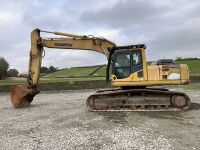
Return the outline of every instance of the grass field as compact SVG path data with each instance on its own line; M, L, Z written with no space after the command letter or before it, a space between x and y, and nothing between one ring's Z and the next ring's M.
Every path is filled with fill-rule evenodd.
M96 72L97 75L102 76L106 76L106 66L104 66Z
M190 72L190 76L200 76L200 60L183 60L181 61L177 61L178 64L187 64L189 68Z
M200 76L200 60L183 60L181 61L177 61L178 64L187 64L189 68L190 72L190 76ZM106 76L106 66L103 66L101 69L96 72L97 74L102 76Z
M40 78L40 83L51 83L64 82L68 82L70 83L76 81L91 81L95 80L93 81L100 80L105 80L105 77L92 77L84 78L86 77L82 78L81 77L79 78L55 78L51 77L53 78ZM6 79L4 80L0 80L0 86L3 85L7 85L22 84L26 84L26 79L22 80L15 79L15 80Z
M98 70L97 70L100 66L88 67L75 68L67 69L63 69L59 71L52 73L44 75L41 77L48 78L60 78L77 77L81 78L82 77L87 77L87 75L90 79L90 77L93 78L92 75L89 75L93 72L93 76L97 75L95 76L106 76L106 65L103 66L103 67ZM94 72L96 70L98 71Z
M79 68L65 69L54 73L48 74L42 77L68 77L72 76L76 77L87 76L96 69L99 67L94 66L96 67L87 67ZM184 60L180 61L177 61L178 64L187 64L190 70L190 76L200 76L200 60ZM98 75L99 76L106 76L106 66L104 65L101 69L97 70L94 74Z
M77 68L79 67L75 68L65 69L52 73L42 76L44 77L49 77L47 78L52 77L80 77L87 76L93 71L99 67L97 66L93 66L95 67L81 67Z
M18 84L22 84L26 83L26 80L16 80L18 79L14 80L4 79L6 80L0 80L0 86L3 85L9 85Z
M105 80L106 72L106 67L105 65L98 70L97 69L101 66L85 67L74 68L68 69L64 69L53 73L47 74L41 77L40 82L41 83L64 82L83 81L104 80ZM177 61L178 64L186 64L189 66L190 72L190 76L200 76L200 60L183 60L181 61ZM26 83L26 79L17 78L17 79L12 80L8 78L9 79L4 80L0 80L0 85L7 85L18 84L22 84ZM89 74L93 73L93 76ZM97 70L96 72L94 71ZM102 77L97 77L100 76Z

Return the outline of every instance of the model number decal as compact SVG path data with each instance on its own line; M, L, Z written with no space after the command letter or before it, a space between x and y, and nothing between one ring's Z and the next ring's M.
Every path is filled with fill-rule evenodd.
M55 43L55 46L66 46L71 47L73 45L70 43Z

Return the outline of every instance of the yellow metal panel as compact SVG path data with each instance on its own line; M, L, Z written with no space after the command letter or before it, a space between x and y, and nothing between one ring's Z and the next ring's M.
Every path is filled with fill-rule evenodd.
M119 81L115 80L117 81L112 81L112 85L117 87L128 86L145 86L160 85L172 85L181 84L185 84L183 83L179 80L166 80L150 81L124 81L126 80L122 81ZM185 83L186 85L186 82Z
M147 80L147 76L148 78L147 73L147 65L146 56L145 49L141 49L142 53L143 69L143 79L146 80Z
M152 66L147 66L148 76L148 80L153 80L151 81L156 80L160 80L160 76L159 67L156 65L150 65Z
M180 68L179 67L177 68L173 67L175 68L170 67L172 68L169 68L169 74L173 73L177 73L180 74Z
M95 51L103 54L107 54L109 53L107 49L110 47L113 47L114 44L106 41L107 40L99 39L81 39L77 39L66 38L62 39L42 39L42 41L41 41L43 46L50 48L66 49L81 50L86 50Z
M180 70L181 76L181 80L187 80L189 83L189 69L187 65L185 64L180 64Z
M187 65L183 64L181 64L180 67L176 67L174 68L169 65L155 65L147 66L147 73L148 79L146 80L137 77L137 72L136 72L132 74L127 78L121 79L117 79L115 76L115 81L112 77L112 85L117 87L130 86L144 86L163 85L169 85L184 84L188 84L189 82L189 73ZM181 78L175 79L168 79L168 77L171 73L175 73L180 74Z

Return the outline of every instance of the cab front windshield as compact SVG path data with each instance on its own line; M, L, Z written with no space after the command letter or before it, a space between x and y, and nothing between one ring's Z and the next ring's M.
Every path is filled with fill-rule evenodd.
M114 73L118 79L125 78L129 76L130 76L130 74L138 70L138 69L137 65L138 67L141 63L142 64L141 52L137 51L139 52L127 53L121 53L117 54L115 61L114 68Z

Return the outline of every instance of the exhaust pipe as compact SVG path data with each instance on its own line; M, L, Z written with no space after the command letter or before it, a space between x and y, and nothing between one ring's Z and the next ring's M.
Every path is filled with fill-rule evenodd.
M17 108L22 108L30 106L31 103L35 95L37 95L39 92L36 87L29 87L26 85L15 85L11 87L11 94L10 92L11 97L11 101L14 107Z

